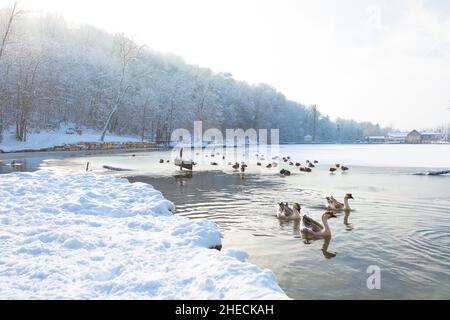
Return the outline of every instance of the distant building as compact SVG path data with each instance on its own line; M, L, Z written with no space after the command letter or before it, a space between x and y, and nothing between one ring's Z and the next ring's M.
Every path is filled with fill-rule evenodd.
M365 138L365 141L368 143L384 143L386 142L386 138L383 136L369 136Z
M388 133L385 138L386 142L393 143L405 143L408 133L404 132L396 132L392 133Z
M306 135L304 138L304 143L312 143L313 141L313 137L310 135Z
M406 138L406 143L414 144L421 143L422 143L422 135L416 130L414 130L409 133L408 134Z
M430 143L437 142L441 140L442 140L442 135L441 133L429 132L422 132L420 133L422 138L421 142L424 143Z

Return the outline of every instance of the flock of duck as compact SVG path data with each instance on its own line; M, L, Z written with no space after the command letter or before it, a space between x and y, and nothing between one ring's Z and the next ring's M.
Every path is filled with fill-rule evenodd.
M284 220L293 220L300 221L300 231L306 238L322 238L331 236L331 230L327 221L332 218L337 218L336 212L349 212L351 209L348 201L354 197L349 193L344 196L344 202L342 203L337 200L332 196L326 197L327 203L327 210L322 215L322 224L312 218L307 210L303 209L299 203L294 203L291 209L287 203L280 202L278 205L277 218Z
M278 203L278 209L276 215L277 218L283 221L293 221L300 222L300 232L307 238L317 239L331 237L331 231L327 220L337 217L336 213L343 212L349 213L351 209L349 203L349 199L354 199L351 193L349 193L344 196L343 202L340 202L332 196L326 197L327 204L326 209L321 218L321 223L313 219L310 215L307 209L303 209L299 203L293 203L292 209L287 202L282 202ZM304 166L299 162L292 161L290 156L281 157L275 156L269 163L264 166L268 169L277 168L280 161L299 170L297 171L310 173L319 163L317 160L311 161L307 159ZM239 162L227 162L232 169L243 174L249 166L243 161ZM349 169L348 167L337 163L329 169L330 174L334 174L339 170L345 174ZM266 156L257 154L257 166L262 168ZM283 177L291 176L292 171L283 168L278 172ZM204 156L213 158L220 155L220 153L214 153ZM210 165L215 166L220 165L216 162L211 160ZM171 161L161 159L160 163L168 163ZM227 159L223 155L222 160ZM201 154L197 153L197 156ZM193 164L196 165L195 161Z

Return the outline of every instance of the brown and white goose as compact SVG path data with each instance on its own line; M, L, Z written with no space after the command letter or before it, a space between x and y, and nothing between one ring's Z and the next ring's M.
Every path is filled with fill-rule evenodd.
M353 194L347 193L344 198L344 203L342 203L336 200L333 196L327 197L326 196L327 204L327 208L338 211L342 211L343 210L347 211L351 210L350 206L349 205L349 199L354 199L352 195Z
M333 211L327 210L322 216L322 225L309 216L305 214L302 215L301 220L301 227L300 231L305 237L316 238L323 238L331 236L331 230L328 224L328 220L331 218L337 218Z

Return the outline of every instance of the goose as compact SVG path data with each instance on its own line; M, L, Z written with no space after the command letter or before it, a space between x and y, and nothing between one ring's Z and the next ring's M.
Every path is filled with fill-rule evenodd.
M341 203L334 198L333 196L327 197L326 198L327 202L327 206L329 209L341 211L341 210L350 211L351 209L348 202L349 199L354 199L352 195L352 194L349 193L345 195L344 199L344 203Z
M301 218L301 208L299 204L298 203L294 203L293 208L289 208L289 206L287 202L286 203L280 202L282 203L278 203L279 207L277 213L277 218L285 220L300 220Z
M302 214L301 225L301 232L305 237L322 238L331 236L331 231L327 221L331 218L337 218L333 211L328 210L323 213L322 218L322 225L306 214Z

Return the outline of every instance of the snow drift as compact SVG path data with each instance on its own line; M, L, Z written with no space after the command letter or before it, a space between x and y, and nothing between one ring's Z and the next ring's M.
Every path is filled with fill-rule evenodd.
M237 250L220 251L208 249L221 243L221 236L215 223L204 220L195 220L173 215L174 205L150 185L139 183L131 184L127 180L87 173L79 174L63 174L48 169L32 173L17 173L0 176L0 299L233 299L286 299L287 297L279 287L273 273L245 262L246 254Z

